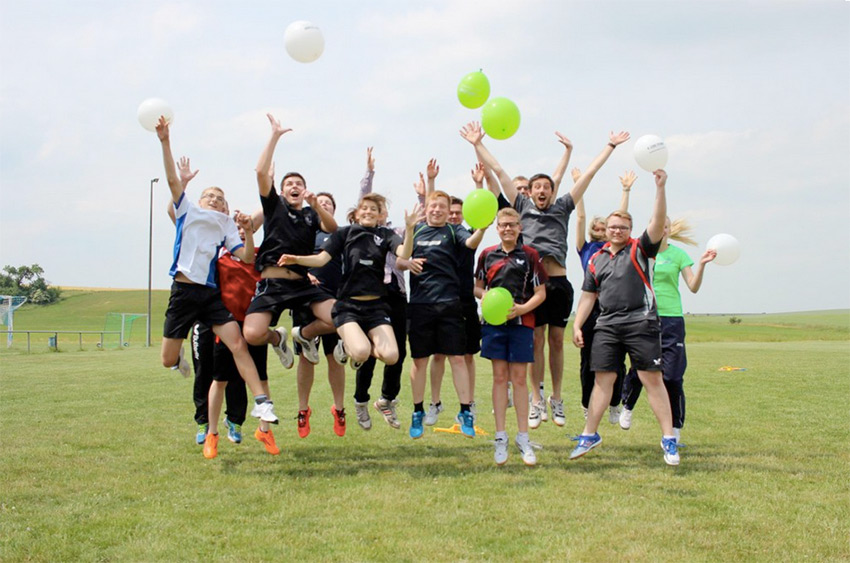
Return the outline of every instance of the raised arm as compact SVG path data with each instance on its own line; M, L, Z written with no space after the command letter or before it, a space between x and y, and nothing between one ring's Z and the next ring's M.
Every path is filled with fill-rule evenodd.
M595 158L577 181L571 190L571 194L573 201L578 201L584 194L594 176L611 155L617 146L629 140L629 133L622 131L615 135L613 131L609 135L609 142L598 156Z
M502 191L512 206L516 198L517 192L510 177L503 169L496 159L482 143L483 137L483 132L478 122L470 122L460 130L460 135L474 147L478 160L484 163L497 177L501 186Z
M501 194L501 189L499 184L491 169L484 164L479 162L484 175L484 179L486 183L488 190L492 193L498 198Z
M418 201L420 205L425 205L426 194L425 179L423 173L419 172L419 181L413 183L414 190L417 195Z
M237 212L234 219L238 226L242 228L245 234L244 246L237 249L234 253L241 261L248 264L252 264L255 260L255 244L253 238L253 226L251 216L247 214Z
M619 177L622 187L622 193L619 211L628 212L630 197L630 191L637 177L633 171L628 171L621 177Z
M270 174L273 161L273 157L276 146L281 136L290 131L292 129L282 127L279 122L271 114L267 114L271 127L271 134L269 139L260 156L256 170L257 179L260 195L265 198L270 192L273 184L273 180Z
M654 243L659 242L663 236L667 213L666 204L666 193L665 189L666 185L667 175L663 169L659 169L654 172L656 187L656 196L653 209L653 213L647 230L650 240Z
M477 249L482 241L485 232L488 226L483 227L485 228L477 229L465 242L466 247L472 249Z
M320 226L321 230L327 233L332 233L337 230L338 226L332 214L326 211L317 201L317 197L312 191L306 191L303 196L305 201L316 211L320 219Z
M565 149L563 154L556 167L552 177L554 184L552 199L553 200L557 197L558 189L568 166L573 147L572 142L562 134L557 131L555 133L560 143L564 145Z
M172 196L172 201L177 204L184 192L184 186L180 180L171 151L169 125L163 116L160 116L159 120L156 126L156 132L161 144L166 177Z
M375 161L372 152L374 147L367 147L367 167L364 176L361 180L358 202L366 195L372 192L373 186L372 187L375 168Z
M471 177L474 183L476 189L483 189L483 184L485 175L484 166L482 162L477 162L473 169L471 171Z
M693 272L689 266L684 268L681 272L686 284L691 292L695 294L699 291L703 280L704 269L706 264L712 261L716 258L716 251L709 249L704 252L695 268Z
M417 203L409 214L405 209L405 234L403 244L398 246L395 250L396 257L404 260L409 259L413 251L414 230L417 223L423 219L423 208Z
M426 169L427 182L426 193L426 197L435 191L435 180L439 172L439 166L435 158L431 158L428 163Z
M576 224L576 232L575 247L578 252L580 252L586 243L585 233L586 227L586 215L583 197L575 202ZM580 168L573 168L571 173L574 183L576 182L581 175Z

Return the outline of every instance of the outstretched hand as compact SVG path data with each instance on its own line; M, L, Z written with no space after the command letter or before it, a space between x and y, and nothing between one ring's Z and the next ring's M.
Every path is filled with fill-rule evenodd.
M234 220L238 226L242 228L247 232L253 233L253 221L251 216L247 214L241 212L237 210L234 215Z
M635 175L634 171L628 170L623 176L619 177L621 184L624 189L630 189L638 177Z
M169 139L169 125L164 116L160 116L155 128L158 137L161 142L163 142Z
M439 173L439 166L437 163L436 159L433 158L429 160L426 169L427 177L431 180L435 179Z
M283 128L278 120L274 118L271 113L267 113L268 118L271 126L273 135L281 136L286 133L293 130L290 128Z
M667 174L663 169L658 169L653 172L655 179L656 186L659 188L663 188L666 186Z
M629 140L630 136L629 132L623 131L618 132L620 133L615 134L612 130L609 135L609 139L611 143L615 145L619 145Z
M418 222L424 221L424 208L421 204L417 203L409 213L406 209L404 213L405 224L408 229L413 229Z
M578 167L574 167L571 171L571 176L572 178L574 183L578 181L578 180L581 176L581 172L579 168Z
M422 172L419 172L419 181L413 183L414 190L417 195L424 198L425 196L425 181L424 176Z
M317 198L316 194L308 190L303 193L303 199L314 209L316 209L318 205Z
M479 122L474 121L469 123L460 129L460 135L469 142L474 145L482 141L484 135Z
M367 147L367 170L374 171L375 167L375 160L373 156L373 147Z
M480 186L483 184L485 172L484 171L484 164L479 161L471 171L471 176L476 186Z
M297 256L289 254L282 254L278 260L277 263L278 266L285 266L297 264L296 263Z
M177 162L177 167L182 185L185 189L189 182L198 174L199 170L191 171L190 159L186 157L181 157Z
M573 149L573 145L571 141L561 133L557 131L556 130L555 134L558 138L559 142L565 146L565 149L570 151Z
M716 250L712 249L707 249L703 254L700 259L700 264L706 264L712 261L716 258L717 254Z

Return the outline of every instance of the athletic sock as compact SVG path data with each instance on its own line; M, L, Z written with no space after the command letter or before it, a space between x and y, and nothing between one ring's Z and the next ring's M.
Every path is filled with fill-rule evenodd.
M254 397L254 399L256 404L261 404L268 401L268 396L264 394L261 394Z
M414 412L424 412L424 402L414 403Z
M460 404L461 412L466 412L470 411L470 404L466 404L462 403Z

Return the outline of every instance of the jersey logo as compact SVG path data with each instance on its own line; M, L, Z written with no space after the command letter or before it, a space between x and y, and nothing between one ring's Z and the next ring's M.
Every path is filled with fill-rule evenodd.
M518 259L517 258L516 263L520 265L524 265L526 260Z
M291 212L288 212L288 215L291 220L295 221L297 218L297 216Z
M374 264L374 262L373 260L361 259L360 258L359 263L363 265L370 266Z
M305 215L304 218L306 224L311 227L313 226L313 222L312 217L311 215Z
M416 244L417 246L424 247L437 246L441 245L442 241L438 240L434 240L436 241L417 241Z
M384 239L380 236L378 235L374 235L373 238L376 245L380 246L382 243Z

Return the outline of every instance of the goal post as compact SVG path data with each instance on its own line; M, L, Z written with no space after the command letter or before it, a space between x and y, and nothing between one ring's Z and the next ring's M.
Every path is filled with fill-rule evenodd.
M7 347L11 348L13 341L13 321L14 311L23 305L27 300L27 296L10 296L2 295L0 298L0 324L5 325L8 331L7 336Z

